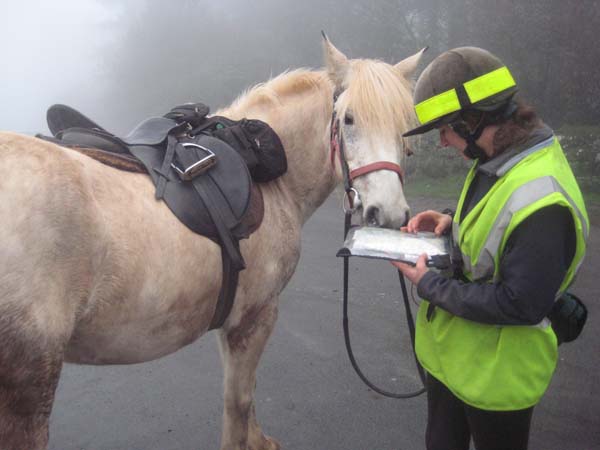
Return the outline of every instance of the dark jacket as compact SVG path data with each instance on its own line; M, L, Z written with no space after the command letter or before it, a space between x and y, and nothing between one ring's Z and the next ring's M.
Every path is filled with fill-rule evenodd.
M460 317L481 323L503 325L532 325L538 323L550 313L558 290L574 255L576 240L572 216L567 208L560 206L548 206L537 211L517 226L510 236L500 260L500 281L495 283L481 282L467 282L454 278L449 278L432 271L426 273L417 286L419 296L426 299L432 304ZM527 142L479 165L474 179L467 193L461 219L479 202L497 180L495 172L502 164L520 152L550 137L553 131L544 127L534 131Z

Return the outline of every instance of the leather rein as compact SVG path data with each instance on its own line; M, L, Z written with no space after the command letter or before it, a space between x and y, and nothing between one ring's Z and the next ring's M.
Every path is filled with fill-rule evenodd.
M374 162L350 171L346 158L344 140L339 127L340 118L336 117L335 106L338 96L334 93L334 107L332 115L330 131L330 159L333 170L335 166L335 155L339 155L339 160L343 176L345 195L348 201L349 208L344 207L345 216L344 225L344 240L350 228L352 215L361 205L360 194L351 184L354 179L369 173L381 170L389 170L398 174L400 181L404 186L404 172L398 164L387 161ZM398 270L401 287L413 352L418 371L423 387L414 392L404 393L396 393L383 390L372 383L363 373L359 367L352 350L349 333L348 305L349 257L344 255L343 260L343 325L345 344L348 356L353 367L358 376L369 388L386 397L407 399L415 397L425 392L425 373L416 356L415 347L415 327L408 296L404 275Z

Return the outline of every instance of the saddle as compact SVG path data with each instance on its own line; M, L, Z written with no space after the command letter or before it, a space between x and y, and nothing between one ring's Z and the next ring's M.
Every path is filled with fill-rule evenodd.
M261 191L254 186L252 178L268 181L284 173L287 168L283 146L274 131L265 122L244 120L237 122L221 117L207 117L210 108L199 103L178 106L162 117L153 117L143 121L124 137L119 137L109 132L76 110L65 105L52 105L47 112L48 126L54 137L36 136L77 150L104 163L123 170L148 173L155 185L155 198L164 201L177 218L194 232L210 238L221 245L223 265L223 280L216 310L209 329L218 328L223 324L233 304L239 272L246 267L239 249L239 239L247 238L258 226L263 212ZM277 146L274 156L270 151ZM254 149L262 149L258 154Z

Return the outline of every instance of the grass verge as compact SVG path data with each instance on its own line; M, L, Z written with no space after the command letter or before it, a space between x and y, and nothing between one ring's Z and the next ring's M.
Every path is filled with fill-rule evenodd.
M462 176L450 176L442 178L435 178L423 177L418 179L416 178L410 178L406 184L405 191L408 196L418 196L458 200L462 188L464 177Z
M412 178L408 180L405 189L406 196L415 196L454 200L455 204L458 200L464 180L464 176L450 176L441 178L422 177L418 179ZM600 225L600 192L588 190L583 192L584 198L589 215L591 223L595 225Z

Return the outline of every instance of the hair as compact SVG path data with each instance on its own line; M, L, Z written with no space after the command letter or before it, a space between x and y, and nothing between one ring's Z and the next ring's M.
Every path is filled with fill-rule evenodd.
M510 147L526 141L533 130L542 127L543 123L532 106L520 99L510 100L516 104L516 108L508 117L504 117L504 108L490 112L486 112L474 110L467 110L462 113L462 118L471 129L475 129L482 120L485 121L485 125L497 125L499 127L494 136L493 142L494 156L501 154ZM507 102L506 107L510 107Z
M495 132L493 143L494 153L497 155L502 153L509 147L525 142L528 138L533 130L542 127L543 123L532 106L521 100L516 100L517 107L510 117L499 122L500 128Z
M287 95L295 93L301 93L307 90L316 90L323 89L327 84L323 81L327 79L324 74L304 69L296 69L287 71L265 82L257 84L244 92L237 98L233 102L228 109L246 109L257 106L263 105L276 106L281 105L281 98Z
M398 139L402 139L402 133L414 125L414 109L412 99L412 82L400 75L394 67L381 61L357 59L351 61L351 69L347 81L347 95L340 96L337 105L337 113L341 118L349 110L354 113L357 122L360 126L378 133L387 133L395 135Z

